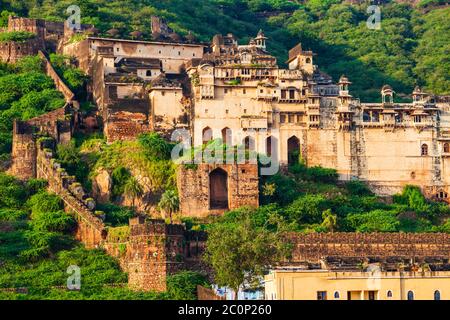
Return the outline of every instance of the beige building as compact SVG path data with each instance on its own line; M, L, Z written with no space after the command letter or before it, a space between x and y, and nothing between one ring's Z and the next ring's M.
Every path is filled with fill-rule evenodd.
M424 92L417 87L412 94L413 103L395 103L393 99L395 92L388 84L381 89L381 103L362 103L349 94L350 80L343 75L336 84L313 63L313 53L302 49L301 44L289 51L288 69L279 68L275 59L266 50L266 38L261 31L248 45L238 45L233 35L214 37L210 51L201 59L193 60L187 71L192 81L193 143L198 146L212 139L221 138L231 145L243 145L247 148L270 155L284 165L297 162L300 157L309 166L321 166L337 169L341 180L359 179L365 181L379 194L388 195L398 192L407 184L420 185L427 196L440 200L448 201L450 176L447 172L450 162L450 98L433 96Z
M371 272L351 271L304 270L292 268L272 270L265 278L265 300L272 300L450 300L450 271L430 271L416 272L412 271L404 272L400 271L384 272L375 271Z

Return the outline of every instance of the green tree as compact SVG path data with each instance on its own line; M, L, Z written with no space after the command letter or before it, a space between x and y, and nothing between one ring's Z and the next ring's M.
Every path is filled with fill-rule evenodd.
M321 226L325 228L327 231L334 232L337 226L337 217L336 215L332 213L331 209L326 209L322 214L323 221L322 222Z
M204 258L207 263L213 268L215 275L215 282L220 286L227 286L233 289L237 293L243 285L256 286L259 278L263 276L268 269L289 255L290 251L290 247L283 238L286 231L286 227L281 219L270 218L266 223L276 224L278 228L269 231L265 226L261 227L256 225L252 218L253 210L248 208L241 211L232 222L228 221L215 223L208 228L208 236Z
M138 197L142 196L143 192L144 192L142 187L135 177L130 177L132 178L129 178L124 187L124 194L132 198L132 207L135 208L135 201Z
M158 205L160 209L169 214L170 223L172 223L172 216L174 212L178 211L179 207L179 198L177 192L174 190L169 190L165 191L160 200L159 205Z

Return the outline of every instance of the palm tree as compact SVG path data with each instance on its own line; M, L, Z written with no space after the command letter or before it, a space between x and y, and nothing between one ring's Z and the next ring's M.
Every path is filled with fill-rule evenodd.
M135 199L139 197L143 194L143 189L139 183L136 178L132 177L130 178L129 178L124 187L124 193L128 196L132 198L132 202L133 210L135 207Z
M328 209L322 213L323 223L322 221L322 226L326 228L328 231L333 232L335 229L337 225L337 216L333 214L331 210L329 209Z
M163 194L159 203L159 207L163 210L169 214L170 223L172 223L172 214L178 210L179 206L179 199L177 194L175 190L167 190Z

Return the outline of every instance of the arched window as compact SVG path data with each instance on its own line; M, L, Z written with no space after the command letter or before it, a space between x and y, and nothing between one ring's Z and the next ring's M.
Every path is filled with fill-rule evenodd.
M212 140L212 129L209 127L205 127L202 131L202 140L203 144L205 144Z
M407 296L407 300L414 300L414 295L413 291L408 291Z
M223 128L221 132L222 134L222 140L224 144L228 145L232 145L232 132L230 128L226 127L224 128Z
M334 294L334 298L336 299L340 299L340 295L338 291L337 290Z
M152 76L151 70L147 70L146 72L146 76L148 77Z
M428 154L428 145L426 144L422 144L421 149L421 155L423 156L427 156Z
M278 144L278 140L277 138L273 136L270 136L266 138L266 155L270 157L273 155L275 156L277 152Z
M391 290L388 290L387 293L387 298L392 298L393 294Z
M441 297L439 289L438 291L437 289L434 293L434 300L441 300Z
M307 64L311 63L311 59L310 58L306 58L306 63L309 63Z
M244 138L243 143L245 147L245 151L246 150L252 151L255 150L255 142L254 138L248 136Z
M449 143L444 143L444 148L443 146L444 152L445 153L449 153L450 151L450 147Z

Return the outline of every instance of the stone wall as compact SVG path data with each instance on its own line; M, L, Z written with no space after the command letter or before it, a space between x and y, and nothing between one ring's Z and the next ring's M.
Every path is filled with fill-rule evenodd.
M296 262L301 262L305 261L316 262L325 257L379 257L383 258L394 257L398 257L412 259L416 257L440 257L450 259L450 234L418 233L330 233L292 234L289 239L293 246L293 255L291 261Z
M7 63L16 63L20 59L26 56L34 55L38 54L38 52L44 48L40 39L36 37L20 42L9 41L7 42L0 42L0 60Z
M9 171L10 173L20 179L25 180L36 176L36 142L33 135L34 127L25 122L15 121L13 125L12 161Z
M41 57L44 62L44 67L47 75L52 78L55 84L56 89L62 93L67 101L69 102L73 100L75 96L75 95L72 91L64 82L57 73L53 67L45 54L41 51L37 54Z
M242 206L249 206L258 207L259 203L258 180L258 168L256 164L244 163L246 164L214 164L202 163L193 168L181 165L177 168L177 183L180 201L180 211L183 216L198 217L205 217L211 214L221 214L228 210L236 209ZM227 176L227 185L226 190L228 201L228 208L216 209L212 208L210 204L210 173L217 169L223 170Z
M38 178L47 179L49 190L59 195L64 203L66 211L73 213L77 221L76 239L81 241L85 244L87 248L94 248L99 247L100 243L106 238L106 233L105 226L100 218L95 216L95 201L86 194L80 184L76 182L75 178L69 175L53 157L53 152L42 143L38 142L37 153L36 176Z

